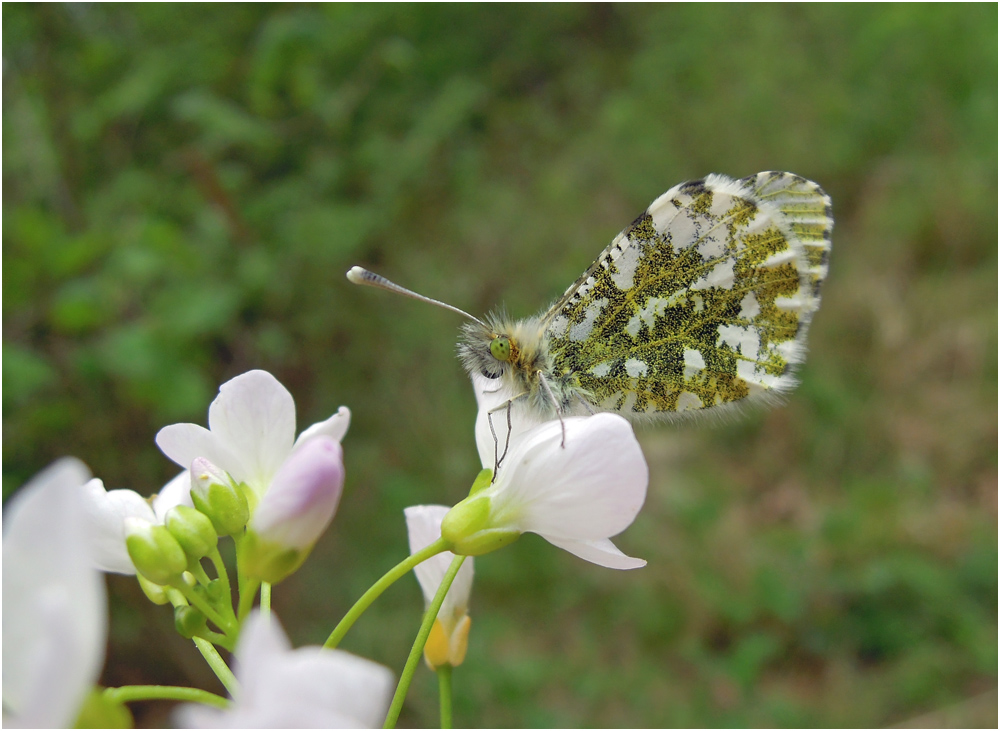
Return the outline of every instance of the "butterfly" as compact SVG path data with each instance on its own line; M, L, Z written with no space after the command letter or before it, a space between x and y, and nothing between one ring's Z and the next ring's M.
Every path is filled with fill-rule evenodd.
M669 420L700 413L722 413L742 404L773 402L796 386L795 368L804 361L807 330L820 302L820 289L827 274L833 222L830 199L816 183L788 172L763 172L737 180L715 174L670 188L624 229L553 305L539 315L516 321L495 313L482 320L452 306L414 293L357 266L347 273L352 282L383 288L456 311L470 320L462 329L459 356L469 374L493 382L509 396L506 406L517 402L543 418L611 411L633 420Z

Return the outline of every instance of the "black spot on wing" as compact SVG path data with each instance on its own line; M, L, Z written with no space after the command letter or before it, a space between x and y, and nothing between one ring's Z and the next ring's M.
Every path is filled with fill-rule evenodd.
M692 181L688 181L682 184L679 189L681 193L689 195L693 197L701 194L707 191L704 180L696 180Z

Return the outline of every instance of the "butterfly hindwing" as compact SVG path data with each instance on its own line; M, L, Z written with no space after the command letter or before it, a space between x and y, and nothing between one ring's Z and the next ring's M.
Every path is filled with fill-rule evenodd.
M678 185L654 201L641 216L617 236L600 257L543 317L552 379L599 409L618 411L630 417L669 417L682 412L777 396L795 386L793 367L803 360L806 331L819 302L819 289L827 270L832 222L829 199L816 184L790 173L764 172L738 181L717 175Z

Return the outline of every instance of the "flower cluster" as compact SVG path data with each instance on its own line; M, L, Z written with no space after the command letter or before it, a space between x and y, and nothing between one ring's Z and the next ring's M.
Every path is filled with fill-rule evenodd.
M325 646L292 649L269 605L270 587L297 571L335 515L345 480L341 442L351 421L346 407L295 436L295 404L289 392L268 372L251 371L224 383L208 411L208 427L177 423L159 431L155 443L182 471L149 500L129 489L108 490L75 459L61 460L26 485L7 507L4 540L4 689L4 724L33 726L114 725L129 722L125 702L152 697L190 701L178 708L175 721L190 727L367 727L394 722L419 656L445 678L466 659L471 621L469 610L474 557L489 553L531 532L591 563L618 569L638 568L646 562L623 554L610 540L631 524L643 504L649 474L632 429L623 418L609 413L544 421L521 409L513 396L494 390L488 379L473 378L480 409L475 432L483 469L466 498L453 507L423 504L405 509L411 554L365 594L332 633ZM176 630L193 641L230 693L230 700L194 689L159 687L153 692L124 688L93 691L103 658L107 619L101 571L134 575L151 601L174 606ZM390 583L413 568L425 597L425 618L391 706L392 672L377 664L333 648L361 613ZM226 536L236 542L237 605L218 543ZM215 647L233 651L234 667L231 671ZM260 590L261 611L251 611Z

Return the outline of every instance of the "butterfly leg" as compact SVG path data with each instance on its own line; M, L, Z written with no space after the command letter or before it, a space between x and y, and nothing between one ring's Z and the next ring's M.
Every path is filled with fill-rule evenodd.
M512 419L511 415L513 399L508 401L503 405L487 413L488 422L494 442L495 458L495 463L493 479L495 480L500 465L506 456L509 449L510 437L512 426ZM498 454L499 450L498 446L499 442L492 419L492 414L501 409L506 409L507 431L505 441L505 446L502 454Z

